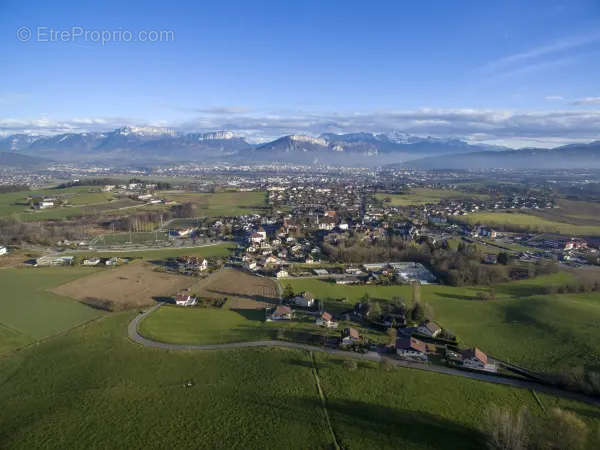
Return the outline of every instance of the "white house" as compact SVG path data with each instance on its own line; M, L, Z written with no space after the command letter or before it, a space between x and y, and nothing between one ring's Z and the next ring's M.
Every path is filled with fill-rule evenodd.
M8 254L7 253L8 251L6 247L2 246L0 246L0 255Z
M307 291L306 291L301 294L301 295L294 298L293 301L296 305L304 307L309 308L313 306L315 302L315 298L313 294Z
M203 259L203 260L199 267L200 271L206 271L208 268L208 261L205 259Z
M286 270L282 269L276 273L276 277L279 278L286 278L290 275L289 274Z
M86 259L83 261L83 265L86 266L95 266L99 264L100 263L100 259L98 258L89 258L91 259Z
M175 298L176 305L181 306L192 306L196 305L197 301L198 300L194 297L189 295L183 295L179 294Z
M329 328L337 328L338 324L338 323L334 321L332 315L326 312L323 312L320 317L317 318L315 323L319 326L323 326Z
M434 322L429 320L422 322L417 329L418 332L426 336L431 337L437 337L442 331L441 327Z
M35 208L38 209L45 209L54 207L54 202L52 201L41 201L37 203L36 202Z
M396 340L396 352L398 356L405 358L417 359L423 361L427 361L428 358L426 352L426 344L422 341L413 337L401 337Z

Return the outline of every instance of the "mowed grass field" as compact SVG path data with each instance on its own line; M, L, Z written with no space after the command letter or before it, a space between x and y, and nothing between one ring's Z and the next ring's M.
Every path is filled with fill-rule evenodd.
M49 292L50 289L90 274L90 269L75 268L6 268L0 270L0 354L58 333L100 316L101 312L81 304L74 300Z
M600 293L543 295L543 286L559 283L572 279L565 272L532 280L507 283L496 286L496 300L484 301L478 300L477 294L487 288L463 287L459 288L435 285L422 286L421 299L431 307L436 321L457 335L461 343L468 346L478 346L485 352L498 358L538 370L553 371L568 367L584 365L597 370L600 366ZM398 295L410 302L411 295L409 286L342 286L315 279L289 280L295 291L308 290L326 302L326 309L338 312L348 309L367 292L372 298L386 300ZM345 304L333 299L349 298Z
M88 257L107 257L138 258L149 261L158 260L163 260L180 256L193 256L209 258L227 257L236 246L235 244L228 242L214 245L208 245L191 248L167 248L147 250L106 251L100 251L94 252L90 251L74 253L81 259Z
M266 206L266 193L261 191L253 192L237 192L201 193L168 193L163 196L168 200L180 203L192 203L197 207L196 214L199 216L214 217L223 216L233 216L246 215L261 212Z
M478 224L486 225L491 227L498 226L513 226L521 228L525 228L531 231L553 233L582 236L591 236L600 235L600 223L596 225L589 225L573 223L567 223L549 219L550 215L543 217L531 213L517 212L478 212L466 216L462 216L461 220L473 225Z
M142 347L128 340L125 330L134 313L117 313L0 360L0 448L29 449L42 445L47 448L333 448L333 438L328 428L317 391L311 355L301 351L272 348L198 352L186 351L176 352ZM342 359L315 353L317 371L335 436L343 448L479 449L484 447L479 429L482 413L489 404L518 408L526 405L534 415L544 414L531 392L455 377L407 369L385 371L374 364L361 362L355 371L346 370ZM600 416L595 407L538 394L546 410L556 406L573 411L586 422L591 431L588 450L599 446L597 432Z
M442 200L447 199L476 198L483 199L490 197L483 194L477 194L456 190L435 189L425 188L412 188L408 194L397 194L377 193L376 198L388 205L393 206L412 206L433 203L438 203ZM388 197L391 201L388 203L384 202Z

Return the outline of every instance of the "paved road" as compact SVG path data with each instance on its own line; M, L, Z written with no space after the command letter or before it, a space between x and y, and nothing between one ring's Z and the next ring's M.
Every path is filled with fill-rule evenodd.
M465 371L448 367L403 361L384 356L376 352L370 352L363 354L335 349L290 342L274 340L268 340L220 344L195 345L189 344L173 344L155 341L145 338L138 333L138 325L146 317L163 305L159 304L138 315L128 324L128 335L131 340L143 346L176 351L180 350L197 351L218 350L240 348L265 347L282 347L330 354L349 358L375 362L388 361L397 367L402 367L473 379L486 382L533 390L586 403L600 407L600 399L560 389L535 382L504 377L497 375Z

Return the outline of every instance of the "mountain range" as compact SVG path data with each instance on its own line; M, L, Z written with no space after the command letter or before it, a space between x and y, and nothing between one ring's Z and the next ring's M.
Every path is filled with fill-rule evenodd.
M473 145L461 140L414 136L398 133L388 135L366 133L334 134L330 133L315 137L300 135L288 135L263 144L252 144L229 130L206 133L180 133L166 128L144 127L124 127L108 132L70 133L48 136L35 136L16 134L0 139L0 151L17 153L60 161L115 162L128 163L132 162L157 163L185 161L197 161L276 162L310 164L358 164L370 166L406 161L424 156L462 152L472 152L503 149L484 145Z
M283 163L402 167L425 169L445 169L532 168L595 167L599 165L600 143L577 144L549 149L526 148L514 151L505 147L469 143L463 140L415 136L399 132L386 134L360 133L337 134L326 133L316 137L301 135L289 135L261 144L253 144L231 131L220 131L205 133L181 133L168 128L146 127L124 127L107 132L69 133L50 136L37 136L18 134L0 138L0 152L62 162L81 162L111 164L117 166L136 164L152 165L179 162L218 162L254 163L275 162ZM26 160L12 159L26 164Z

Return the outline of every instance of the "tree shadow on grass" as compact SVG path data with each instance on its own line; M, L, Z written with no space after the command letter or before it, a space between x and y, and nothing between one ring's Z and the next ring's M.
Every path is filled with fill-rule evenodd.
M170 304L174 304L175 303L172 297L160 296L155 296L151 298L158 303Z
M327 399L326 406L337 438L342 447L361 447L376 448L389 447L402 448L406 445L417 446L425 448L456 449L466 450L485 448L484 437L479 430L456 423L432 413L414 411L375 404L357 400L349 400ZM323 408L315 391L315 397L263 398L248 398L247 401L276 412L284 420L295 420L299 417L306 417L308 411L315 411L313 415L307 415L316 421L313 426L324 426L324 419L317 412Z
M256 321L265 322L265 313L263 309L231 309L229 310L235 312L243 316L247 320L252 321Z
M272 297L268 297L260 295L251 295L243 294L235 292L228 292L220 290L214 289L207 289L207 291L222 297L236 297L244 299L254 300L254 301L267 303L274 304L279 304L279 299Z
M451 299L455 300L472 301L483 301L476 295L457 295L453 294L441 293L435 293L438 297ZM482 288L481 290L482 292L486 292L489 290L486 288Z

